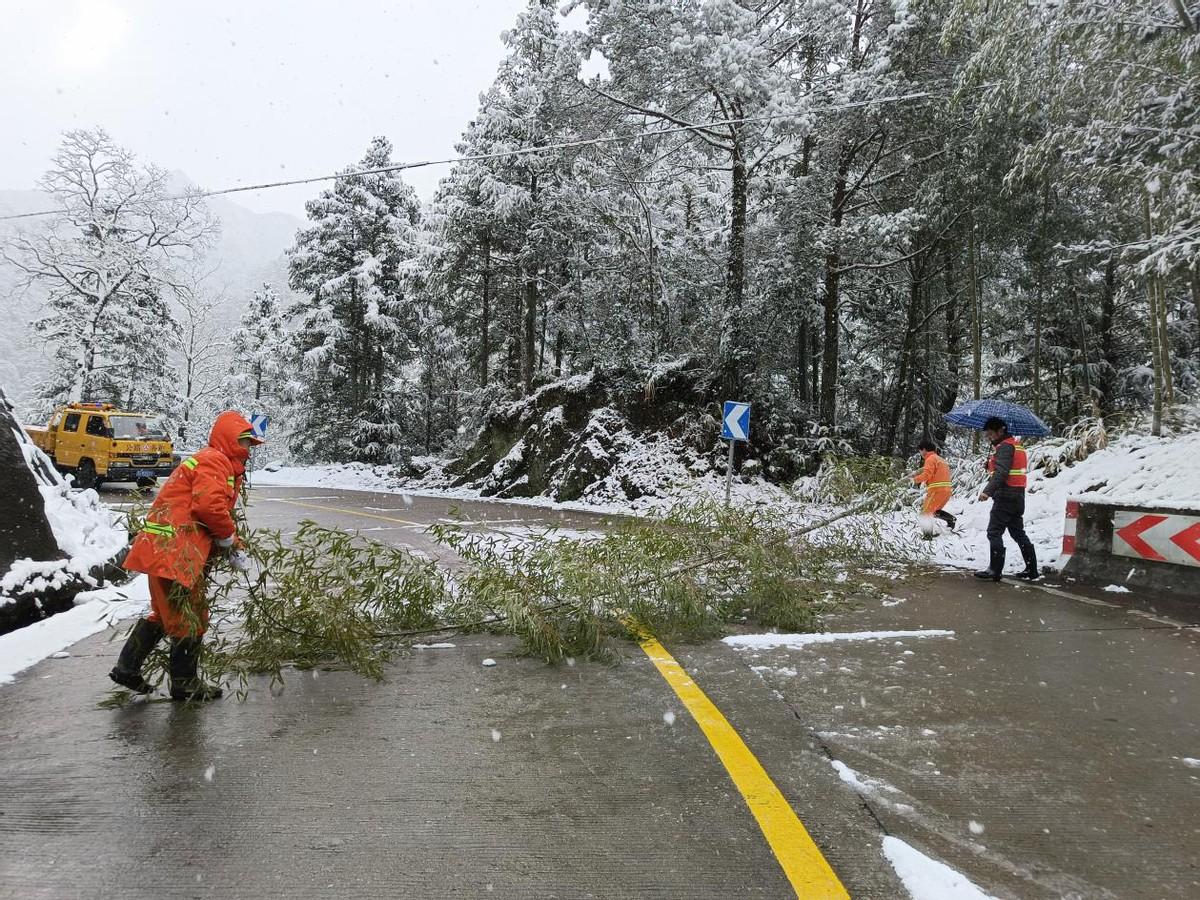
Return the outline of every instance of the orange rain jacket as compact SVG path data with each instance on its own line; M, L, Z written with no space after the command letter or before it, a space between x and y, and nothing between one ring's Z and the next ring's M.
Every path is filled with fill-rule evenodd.
M945 460L936 453L931 452L926 456L922 471L912 476L915 483L926 485L926 495L921 514L930 515L944 507L951 497L952 491L952 484L949 466Z
M220 414L212 428L208 446L178 466L163 486L147 517L143 531L137 536L123 565L127 570L159 576L190 588L201 583L215 541L234 537L236 528L232 515L250 451L238 443L240 436L252 436L251 424L240 414L231 411Z

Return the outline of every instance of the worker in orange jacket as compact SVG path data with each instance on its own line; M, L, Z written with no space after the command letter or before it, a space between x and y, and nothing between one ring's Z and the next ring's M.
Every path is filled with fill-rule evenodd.
M926 492L921 514L938 518L946 522L952 530L955 526L957 518L944 509L952 495L952 482L948 464L937 452L936 446L932 440L925 438L917 445L925 461L922 470L912 476L914 482L925 485Z
M214 423L207 446L177 466L160 491L122 566L128 570L148 574L152 612L135 624L109 677L115 682L140 694L154 691L141 672L145 659L165 634L171 638L170 663L170 693L173 699L206 701L221 697L221 688L203 683L197 673L202 637L208 626L208 612L205 594L208 569L215 553L235 551L236 525L232 516L252 446L263 442L254 436L250 423L237 412L223 412ZM239 567L245 565L243 554L235 553L231 558Z

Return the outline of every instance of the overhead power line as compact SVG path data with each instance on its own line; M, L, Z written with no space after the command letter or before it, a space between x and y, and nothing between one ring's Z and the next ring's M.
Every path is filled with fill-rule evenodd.
M950 96L946 91L923 91L906 94L810 108L801 112L736 118L664 128L654 128L632 134L614 135L487 153L395 164L382 167L233 187L163 198L163 202L191 197L203 198L311 184L351 177L396 172L440 165L518 157L562 151L603 144L616 143L710 129L722 126L802 119L814 113L827 113L939 97ZM41 217L58 214L58 209L0 216L0 222Z

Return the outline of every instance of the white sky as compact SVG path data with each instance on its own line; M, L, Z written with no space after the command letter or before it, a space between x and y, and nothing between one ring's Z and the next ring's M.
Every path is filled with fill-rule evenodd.
M5 34L0 55L0 189L34 188L65 129L100 125L143 160L181 171L204 188L212 189L331 173L361 159L372 136L382 133L392 140L397 162L452 156L454 143L476 111L478 95L491 83L503 53L499 32L511 26L526 0L101 0L0 0L0 18ZM323 184L234 195L231 199L253 210L303 213L303 205ZM405 176L426 199L446 167L430 167Z

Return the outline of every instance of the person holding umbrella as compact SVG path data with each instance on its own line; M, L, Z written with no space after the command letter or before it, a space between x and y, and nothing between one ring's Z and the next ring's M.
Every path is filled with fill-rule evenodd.
M987 531L990 548L989 567L974 573L980 579L1001 581L1006 554L1003 536L1006 530L1020 548L1025 564L1025 570L1015 575L1018 579L1033 580L1040 577L1034 546L1024 531L1025 494L1028 476L1028 455L1016 435L1044 436L1052 431L1036 414L1021 405L994 399L981 399L964 402L943 417L951 424L981 431L994 447L987 466L989 479L980 495L982 501L991 500L992 504Z
M1025 532L1023 523L1028 461L1026 451L1017 438L1010 435L1005 420L992 416L984 423L983 434L994 447L987 466L990 477L980 496L981 501L992 500L992 506L987 531L990 548L990 560L988 568L975 572L977 578L995 581L1001 581L1006 554L1003 536L1006 530L1021 550L1026 568L1014 576L1020 579L1033 580L1039 577L1035 548Z

